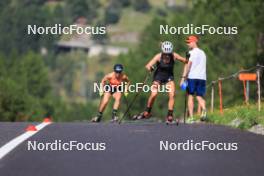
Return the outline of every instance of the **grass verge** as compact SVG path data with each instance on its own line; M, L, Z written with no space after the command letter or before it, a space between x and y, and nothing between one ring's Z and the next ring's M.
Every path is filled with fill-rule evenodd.
M231 108L225 109L224 108L224 113L222 114L218 111L208 113L208 121L211 123L226 125L234 127L241 129L248 129L255 125L259 124L264 125L264 103L261 104L262 108L260 112L258 110L258 106L254 104L248 105L235 106Z

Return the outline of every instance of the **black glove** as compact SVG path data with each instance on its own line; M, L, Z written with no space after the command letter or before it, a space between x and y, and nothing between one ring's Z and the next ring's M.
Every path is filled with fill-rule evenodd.
M152 66L150 71L152 72L157 68L155 66Z
M189 61L190 55L189 51L186 51L186 57L187 61Z

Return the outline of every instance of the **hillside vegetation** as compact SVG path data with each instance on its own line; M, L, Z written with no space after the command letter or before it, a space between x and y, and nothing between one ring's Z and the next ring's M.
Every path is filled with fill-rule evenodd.
M243 68L250 68L258 63L264 65L264 46L263 41L264 21L264 4L262 0L251 1L247 0L237 1L233 0L224 2L220 0L210 1L199 0L193 1L175 1L177 6L167 7L164 0L115 0L107 1L77 0L73 1L69 0L51 1L42 0L26 1L15 0L11 1L1 0L0 7L0 121L32 121L39 120L46 116L53 116L56 121L78 121L89 120L96 112L100 97L92 91L93 83L101 80L104 74L112 70L113 64L118 62L124 64L126 73L132 82L142 82L146 73L144 66L156 53L160 52L160 42L166 40L172 41L176 52L183 56L188 49L185 43L186 35L159 35L159 28L161 24L172 26L186 26L186 24L220 26L238 26L238 35L201 35L199 45L205 52L207 56L207 66L208 82L215 80L219 77L229 75ZM50 26L59 23L65 26L75 23L79 17L84 17L91 26L106 25L109 29L108 34L101 37L95 36L91 37L98 42L106 45L123 46L130 49L128 54L123 54L117 57L113 57L103 53L98 56L89 58L86 53L78 50L68 53L58 53L55 46L62 36L56 35L26 35L27 24L35 24L39 26ZM243 103L243 91L241 82L235 78L223 83L224 103L225 108ZM175 111L175 116L182 116L184 103L184 92L180 92L178 84L184 64L177 62L175 66L175 81L177 85ZM164 119L167 109L167 95L159 95L153 109L153 113L158 117ZM148 94L142 92L131 110L132 114L140 112L144 109ZM252 82L250 92L253 102L256 98L256 86ZM109 105L105 114L105 119L110 118L111 107ZM126 108L123 103L118 115L122 115ZM135 94L131 93L128 98L130 102ZM119 40L111 40L115 35ZM215 107L220 102L216 98ZM260 83L264 86L263 76ZM47 53L40 53L46 49ZM209 100L209 92L206 99ZM148 84L152 83L150 78ZM133 39L133 43L128 39Z

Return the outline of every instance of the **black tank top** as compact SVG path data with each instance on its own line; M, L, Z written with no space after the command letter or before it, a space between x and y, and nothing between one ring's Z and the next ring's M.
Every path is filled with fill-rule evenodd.
M168 63L164 63L163 58L163 57L161 54L160 62L157 62L156 68L157 68L155 72L154 73L154 77L158 75L164 77L172 77L174 76L173 72L174 66L174 59L172 53L170 56L170 61Z

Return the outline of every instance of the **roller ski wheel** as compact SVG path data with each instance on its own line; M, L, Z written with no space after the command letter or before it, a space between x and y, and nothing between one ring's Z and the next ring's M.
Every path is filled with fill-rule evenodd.
M180 119L177 118L175 121L176 125L178 126L180 122Z
M136 120L147 119L151 117L151 114L147 112L142 112L142 113L135 115L132 117L132 120Z
M167 116L166 119L166 124L169 125L174 123L173 118L172 116Z
M115 116L109 121L112 123L117 123L119 118L116 116Z

